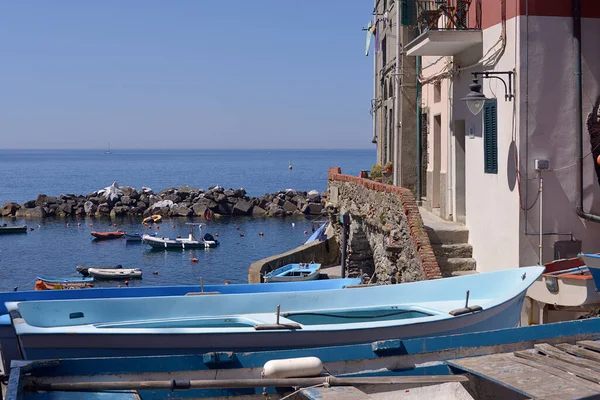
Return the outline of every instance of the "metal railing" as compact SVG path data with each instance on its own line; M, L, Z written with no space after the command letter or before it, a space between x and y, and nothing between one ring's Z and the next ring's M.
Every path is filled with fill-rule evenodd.
M417 34L421 34L429 30L481 30L481 20L482 0L405 0L404 4L405 8L405 12L412 14L411 19L417 31Z

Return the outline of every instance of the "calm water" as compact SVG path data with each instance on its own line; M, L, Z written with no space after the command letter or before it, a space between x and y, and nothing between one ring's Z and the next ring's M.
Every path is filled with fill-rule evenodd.
M326 190L327 169L334 165L341 166L344 172L355 175L362 169L369 169L375 159L375 151L365 150L310 151L306 150L234 151L167 151L113 150L113 154L87 150L41 151L4 151L0 152L0 202L13 201L21 203L35 198L40 193L57 196L63 193L86 194L110 185L114 181L139 189L143 186L151 187L155 192L173 186L188 185L203 188L217 184L233 188L244 187L252 197L288 188ZM32 289L37 276L78 276L74 268L79 264L102 265L121 264L125 267L143 268L143 280L131 281L130 285L159 285L196 284L201 276L206 284L221 283L226 280L236 283L247 282L247 269L253 261L289 250L303 243L312 232L313 224L310 219L282 219L222 218L206 224L205 232L218 233L221 246L210 250L157 251L144 244L128 244L123 240L95 242L91 240L90 231L95 230L113 230L115 221L119 229L130 231L149 231L136 219L129 218L116 221L105 219L66 220L62 219L38 221L4 220L8 223L26 223L35 230L19 235L0 235L0 290L12 290L16 285L21 290ZM187 235L186 218L163 220L158 231L161 236ZM116 286L119 282L105 282L97 286ZM287 169L291 160L294 169ZM197 264L190 260L198 257Z

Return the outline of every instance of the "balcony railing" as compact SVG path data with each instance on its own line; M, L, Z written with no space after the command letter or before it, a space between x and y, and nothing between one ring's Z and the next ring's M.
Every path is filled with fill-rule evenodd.
M416 28L417 36L429 30L481 30L481 20L482 0L404 0L404 15L410 15L411 24Z

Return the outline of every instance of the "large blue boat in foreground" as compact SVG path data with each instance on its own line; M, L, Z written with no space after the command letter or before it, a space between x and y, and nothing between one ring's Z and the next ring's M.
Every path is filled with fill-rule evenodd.
M519 323L525 291L544 272L544 267L520 268L451 278L394 285L358 287L350 289L221 295L217 296L186 296L104 299L11 302L6 304L18 338L22 355L26 359L70 357L126 356L193 354L211 351L249 351L353 344L388 339L403 339L473 332L513 327Z

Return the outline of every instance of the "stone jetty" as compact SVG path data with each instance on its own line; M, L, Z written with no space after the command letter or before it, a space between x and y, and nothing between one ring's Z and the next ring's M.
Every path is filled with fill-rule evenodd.
M228 216L281 217L297 215L320 215L323 209L322 195L316 190L306 192L289 189L258 197L249 197L244 189L225 189L221 186L211 187L207 190L187 186L173 187L155 193L151 188L143 187L139 191L132 187L119 185L115 181L111 186L86 195L64 194L57 197L40 194L36 199L20 204L13 202L5 203L0 210L0 215L4 217L15 217L37 219L49 217L104 217L140 216L161 215L167 217L183 217Z

